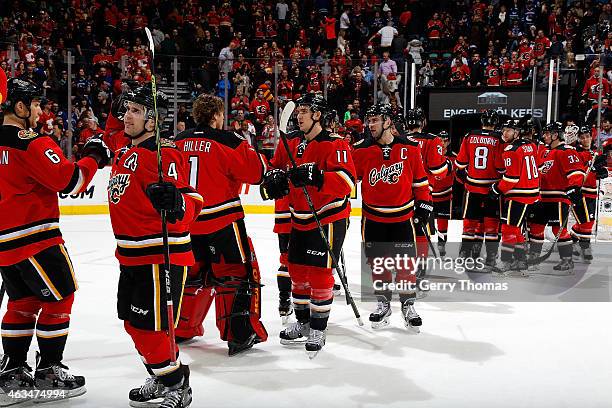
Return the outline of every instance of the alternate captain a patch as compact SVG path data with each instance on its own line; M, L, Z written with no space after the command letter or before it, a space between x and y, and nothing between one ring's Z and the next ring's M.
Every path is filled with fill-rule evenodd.
M36 137L39 135L35 132L30 130L20 130L17 135L18 137L19 138L23 140L28 140Z

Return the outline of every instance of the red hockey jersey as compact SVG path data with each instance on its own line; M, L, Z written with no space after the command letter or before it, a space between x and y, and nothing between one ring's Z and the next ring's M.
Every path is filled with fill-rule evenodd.
M420 147L424 166L426 171L430 188L434 188L438 180L445 177L451 167L452 167L445 156L443 154L443 142L439 137L429 133L412 133L410 134L404 135L417 141Z
M449 170L443 177L439 177L434 186L431 193L433 202L440 202L450 200L452 197L452 190L454 182L454 173L452 164L457 156L453 153L447 155L448 162L449 166Z
M501 71L499 67L495 65L488 65L485 71L485 74L487 86L500 86L501 82Z
M595 152L596 151L584 149L580 147L576 147L576 153L581 161L582 165L582 168L585 173L586 177L582 186L582 192L584 197L596 199L597 197L597 178L595 172L589 171L587 175L588 168L592 165Z
M288 140L289 148L298 166L304 163L316 163L320 169L324 171L324 182L320 190L313 186L308 186L307 190L312 200L315 210L322 225L328 224L340 219L350 217L350 204L348 197L355 188L355 169L349 144L341 137L324 130L313 139L308 141L295 138ZM291 214L292 228L300 230L310 230L316 228L316 224L309 207L302 189L294 186L290 182L289 205ZM274 156L270 162L273 167L285 170L292 166L284 144L279 144Z
M200 126L193 129L186 130L177 135L176 143L189 165L189 184L199 192L204 199L204 205L191 229L193 234L208 234L219 230L236 220L244 218L244 214L239 195L242 184L259 184L268 168L265 157L255 151L245 138L236 133L223 130L214 129L208 126Z
M88 156L75 163L65 158L57 144L50 137L40 136L31 130L23 130L15 126L0 126L0 215L0 266L13 265L47 248L64 242L59 227L59 210L57 193L73 194L84 192L98 168L96 160Z
M581 187L583 183L585 173L583 169L583 165L574 148L563 143L556 147L547 150L544 155L542 164L540 166L541 179L540 188L541 198L543 202L562 202L570 204L570 200L566 197L566 192L569 187Z
M467 173L467 179L465 183L466 190L472 193L487 194L491 185L499 180L504 170L504 165L502 159L502 155L504 146L499 133L495 131L485 130L474 130L466 135L463 140L455 162L457 169L465 169Z
M353 158L355 165L357 179L362 181L362 206L363 216L374 221L388 223L399 222L412 219L415 201L431 201L427 176L422 162L420 148L418 142L409 138L396 137L389 145L380 145L370 138L364 139L354 145Z
M599 79L592 75L585 83L582 92L582 97L588 99L592 101L598 101L599 97ZM602 97L605 98L609 96L610 92L610 86L608 81L605 77L602 80Z
M501 180L498 185L499 191L504 194L504 198L520 202L526 204L531 204L537 201L539 197L539 175L537 163L537 146L529 140L519 139L506 146L503 152L503 162L505 167L505 171Z
M157 150L155 138L151 137L138 145L125 147L118 152L112 167L108 190L110 218L117 243L116 256L120 264L130 266L137 265L160 264L164 262L163 253L161 217L151 204L146 194L147 185L158 181L157 158ZM202 197L187 184L187 171L184 159L172 141L162 139L162 165L164 180L174 183L182 194L185 204L185 213L183 219L174 224L168 223L170 258L171 265L191 266L194 262L189 231L190 224L199 212L202 205Z

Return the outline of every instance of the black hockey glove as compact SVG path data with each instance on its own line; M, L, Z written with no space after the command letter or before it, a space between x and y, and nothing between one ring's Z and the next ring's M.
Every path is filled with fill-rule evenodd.
M607 166L607 155L599 154L594 160L591 167L595 172L596 170Z
M175 185L169 182L149 184L146 189L146 193L153 206L160 214L162 210L166 210L166 218L169 223L175 223L178 221L183 219L185 212L185 203L181 193Z
M262 199L267 200L282 198L289 194L289 187L287 175L282 169L272 169L265 174L262 182L260 185L260 192Z
M464 183L466 182L467 178L467 171L464 169L457 169L455 173L457 179Z
M323 184L324 178L323 171L319 169L316 163L306 163L300 165L296 168L290 169L288 173L289 178L295 187L301 187L309 185L317 187L320 190Z
M492 201L498 201L502 193L500 192L497 184L493 184L491 187L491 189L489 191L489 199Z
M596 178L599 180L607 178L609 176L608 171L609 170L605 167L603 167L595 169Z
M417 224L421 224L424 226L428 221L430 217L433 210L433 206L431 202L425 201L418 201L414 210L414 222Z
M108 165L115 154L110 150L103 140L101 135L94 135L89 138L84 145L82 151L82 156L90 156L94 158L98 163L98 168L101 169Z
M579 187L570 187L566 192L566 194L568 198L572 203L572 204L576 206L581 204L583 196L582 195L581 188Z

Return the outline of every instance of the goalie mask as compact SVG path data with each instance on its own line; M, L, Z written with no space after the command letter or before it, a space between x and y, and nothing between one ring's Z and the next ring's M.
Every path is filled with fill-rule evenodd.
M578 138L578 133L580 128L576 125L570 125L565 128L563 135L563 138L567 144L573 145L577 140Z

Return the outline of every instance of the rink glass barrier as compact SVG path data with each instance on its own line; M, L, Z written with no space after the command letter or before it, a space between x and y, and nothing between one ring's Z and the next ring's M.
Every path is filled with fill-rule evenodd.
M433 255L430 248L428 258L415 256L407 243L369 243L367 250L364 243L361 247L361 275L360 290L362 302L376 302L375 290L390 290L396 300L402 292L419 291L426 294L425 301L430 302L608 302L612 300L612 242L592 243L593 261L589 264L574 256L574 269L573 274L562 276L552 269L559 262L559 255L556 250L533 271L528 271L529 277L501 277L484 270L485 256L484 246L480 258L458 258L461 242L447 242L446 247L446 255L442 257ZM420 277L419 268L426 265L426 272L414 283L409 283L411 279L396 279L398 270L404 273L414 273ZM546 253L552 242L545 242L542 254ZM392 277L390 281L384 278L385 271L391 272ZM434 241L434 245L437 255L438 249ZM498 258L498 266L502 265Z

